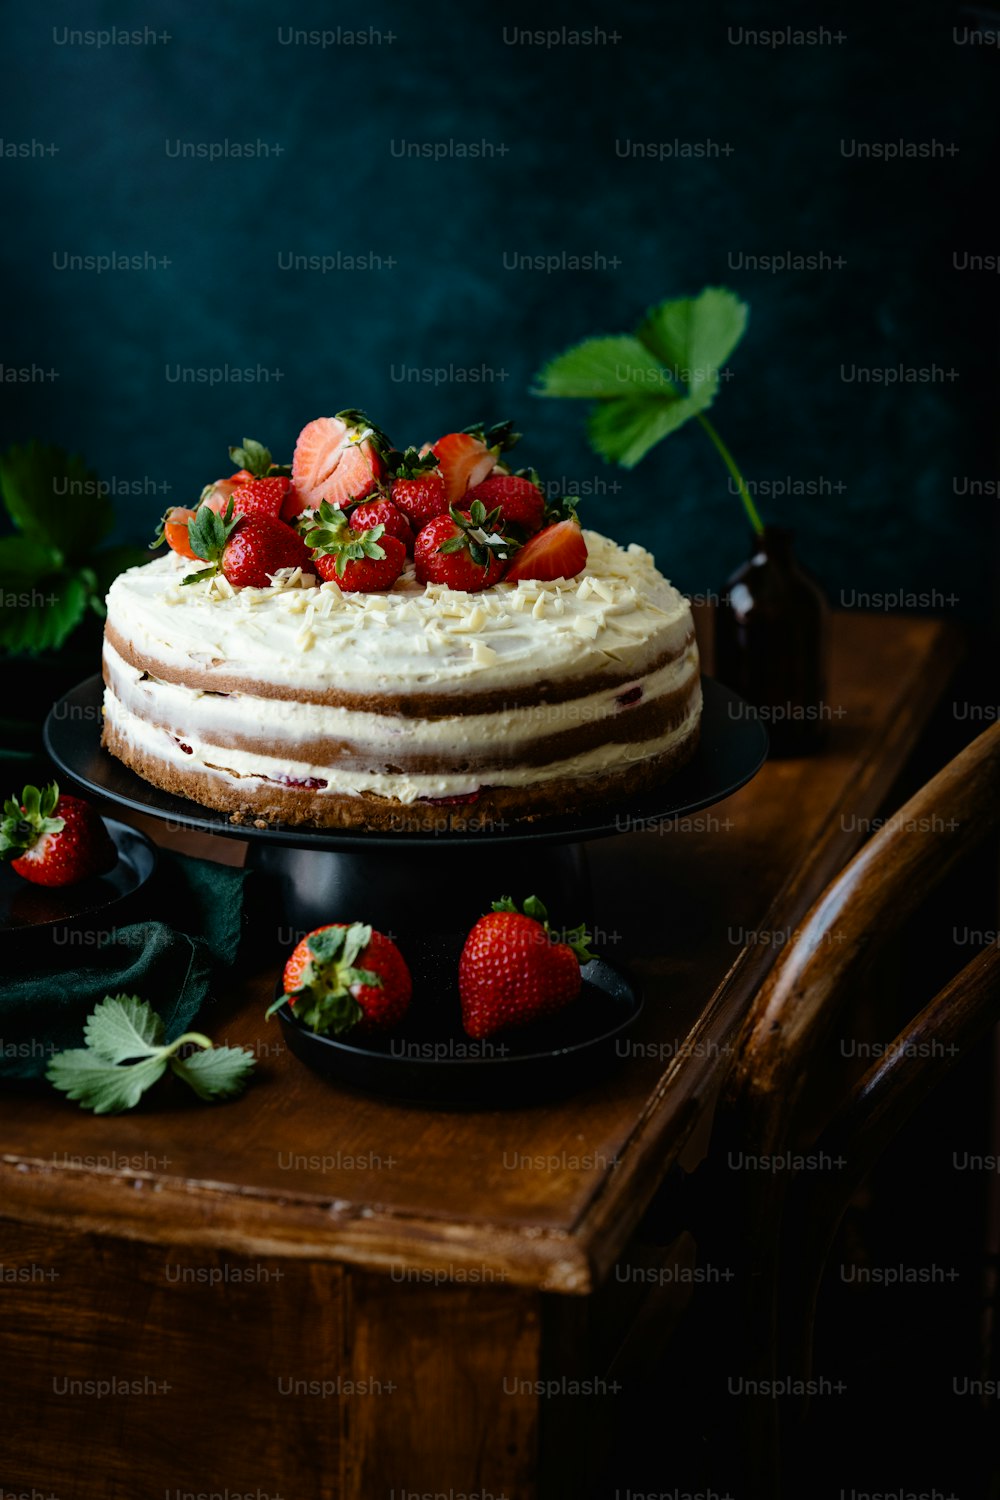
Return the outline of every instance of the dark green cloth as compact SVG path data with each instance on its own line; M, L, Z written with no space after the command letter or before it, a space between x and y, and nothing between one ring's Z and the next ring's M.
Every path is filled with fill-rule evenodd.
M0 978L0 1076L13 1080L41 1077L53 1053L82 1044L84 1021L104 995L134 994L150 1002L163 1018L170 1041L192 1026L209 994L214 973L235 960L241 931L244 871L163 852L143 905L147 911L169 910L173 921L140 920L113 930L99 947L88 948L81 963L68 968L49 963L45 968Z

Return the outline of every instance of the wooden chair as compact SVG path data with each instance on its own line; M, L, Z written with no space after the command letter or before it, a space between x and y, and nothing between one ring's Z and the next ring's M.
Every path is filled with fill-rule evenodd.
M729 1150L775 1157L802 1149L799 1124L803 1099L835 1024L877 950L941 881L1000 822L1000 723L972 742L876 833L812 907L798 935L776 964L748 1016L724 1095L709 1158L710 1182L721 1188L717 1162ZM744 1374L758 1381L809 1374L816 1297L830 1245L855 1190L881 1153L930 1090L1000 1018L1000 949L995 945L973 959L907 1026L811 1138L810 1151L844 1163L838 1172L740 1172L733 1206L731 1179L723 1254L737 1257L737 1300L721 1336ZM780 1494L781 1438L778 1401L769 1397L743 1402L741 1493L774 1499ZM787 1437L787 1406L780 1417Z

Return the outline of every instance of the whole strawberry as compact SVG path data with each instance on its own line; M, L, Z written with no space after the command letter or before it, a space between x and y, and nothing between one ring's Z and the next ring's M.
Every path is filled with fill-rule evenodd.
M323 502L317 514L317 524L305 532L306 545L311 549L316 569L324 580L335 581L347 592L371 592L391 589L403 570L407 552L402 541L386 534L382 523L364 531L354 530L341 510Z
M436 454L432 451L421 454L411 447L403 453L392 452L386 460L392 503L404 514L416 532L436 516L447 512L449 503L445 491L445 479L439 468Z
M268 1009L268 1016L285 1001L293 1007L297 1019L317 1033L340 1035L356 1027L363 1032L385 1032L398 1025L408 1010L412 994L412 980L402 953L390 939L367 925L336 923L317 928L300 941L286 963L283 980L284 996Z
M228 447L230 461L238 467L234 473L205 487L201 495L200 503L209 506L220 515L224 513L229 498L236 490L251 481L273 477L286 477L285 493L288 486L287 476L290 471L289 466L282 466L274 463L270 450L263 443L245 437L241 445ZM268 513L277 514L268 508Z
M578 998L582 984L580 966L595 956L587 949L588 935L582 926L565 934L565 941L559 941L550 931L545 906L535 897L528 897L520 912L511 898L505 896L473 926L466 940L459 963L459 985L464 1030L473 1038L484 1038L506 1028L524 1026L557 1013Z
M184 577L182 584L191 584L221 572L233 587L268 588L273 574L282 569L299 567L308 572L314 571L309 552L298 533L289 525L267 514L236 515L234 500L230 497L223 516L203 504L188 528L189 543L197 557L210 565Z
M524 474L494 474L466 492L464 504L468 505L474 500L479 499L489 511L498 506L503 526L518 526L524 532L530 534L537 532L542 525L545 502L537 481Z
M382 525L385 534L402 542L408 555L413 555L414 533L407 516L390 500L372 498L352 509L349 515L349 523L352 531L363 532Z
M31 784L25 787L20 799L5 799L0 830L0 860L9 862L16 873L32 883L51 887L64 886L107 873L117 863L117 851L99 814L88 802L71 795L60 796L57 783L53 782L40 790Z
M252 478L234 488L232 492L235 513L245 515L264 515L276 520L280 517L284 501L291 483L287 476L270 476L262 478Z
M480 591L500 581L510 558L516 550L517 543L499 532L499 510L487 513L481 501L474 501L470 511L461 511L453 506L447 514L436 517L421 530L415 544L414 553L417 581L443 584L453 589L471 592Z
M150 550L154 550L165 540L171 550L181 556L194 560L197 556L191 549L188 532L189 523L196 517L196 510L182 507L171 507L163 515L158 532L150 546Z

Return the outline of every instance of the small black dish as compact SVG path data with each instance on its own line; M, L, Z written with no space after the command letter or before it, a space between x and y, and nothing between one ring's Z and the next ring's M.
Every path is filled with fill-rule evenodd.
M579 998L557 1016L529 1027L476 1042L461 1029L457 991L425 986L425 995L418 989L404 1025L385 1039L366 1038L361 1042L318 1034L299 1023L286 1003L277 1012L289 1050L316 1073L334 1083L404 1103L457 1109L515 1107L549 1100L583 1088L604 1076L621 1056L621 1042L642 1011L642 999L628 979L609 964L597 958L582 967L583 987ZM276 997L283 991L279 980Z
M118 862L108 874L64 887L45 887L28 882L6 865L0 865L0 960L6 966L63 960L69 966L80 962L87 953L111 939L116 928L135 918L135 899L155 871L158 856L155 845L142 833L114 818L102 819L118 851Z

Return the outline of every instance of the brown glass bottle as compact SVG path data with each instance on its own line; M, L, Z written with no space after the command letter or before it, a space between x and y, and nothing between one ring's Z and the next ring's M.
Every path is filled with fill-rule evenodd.
M715 613L715 675L757 710L769 733L773 757L809 754L822 746L829 726L830 710L826 696L829 606L820 585L798 564L792 549L793 533L786 528L766 527L762 535L754 535L752 557L729 578Z

